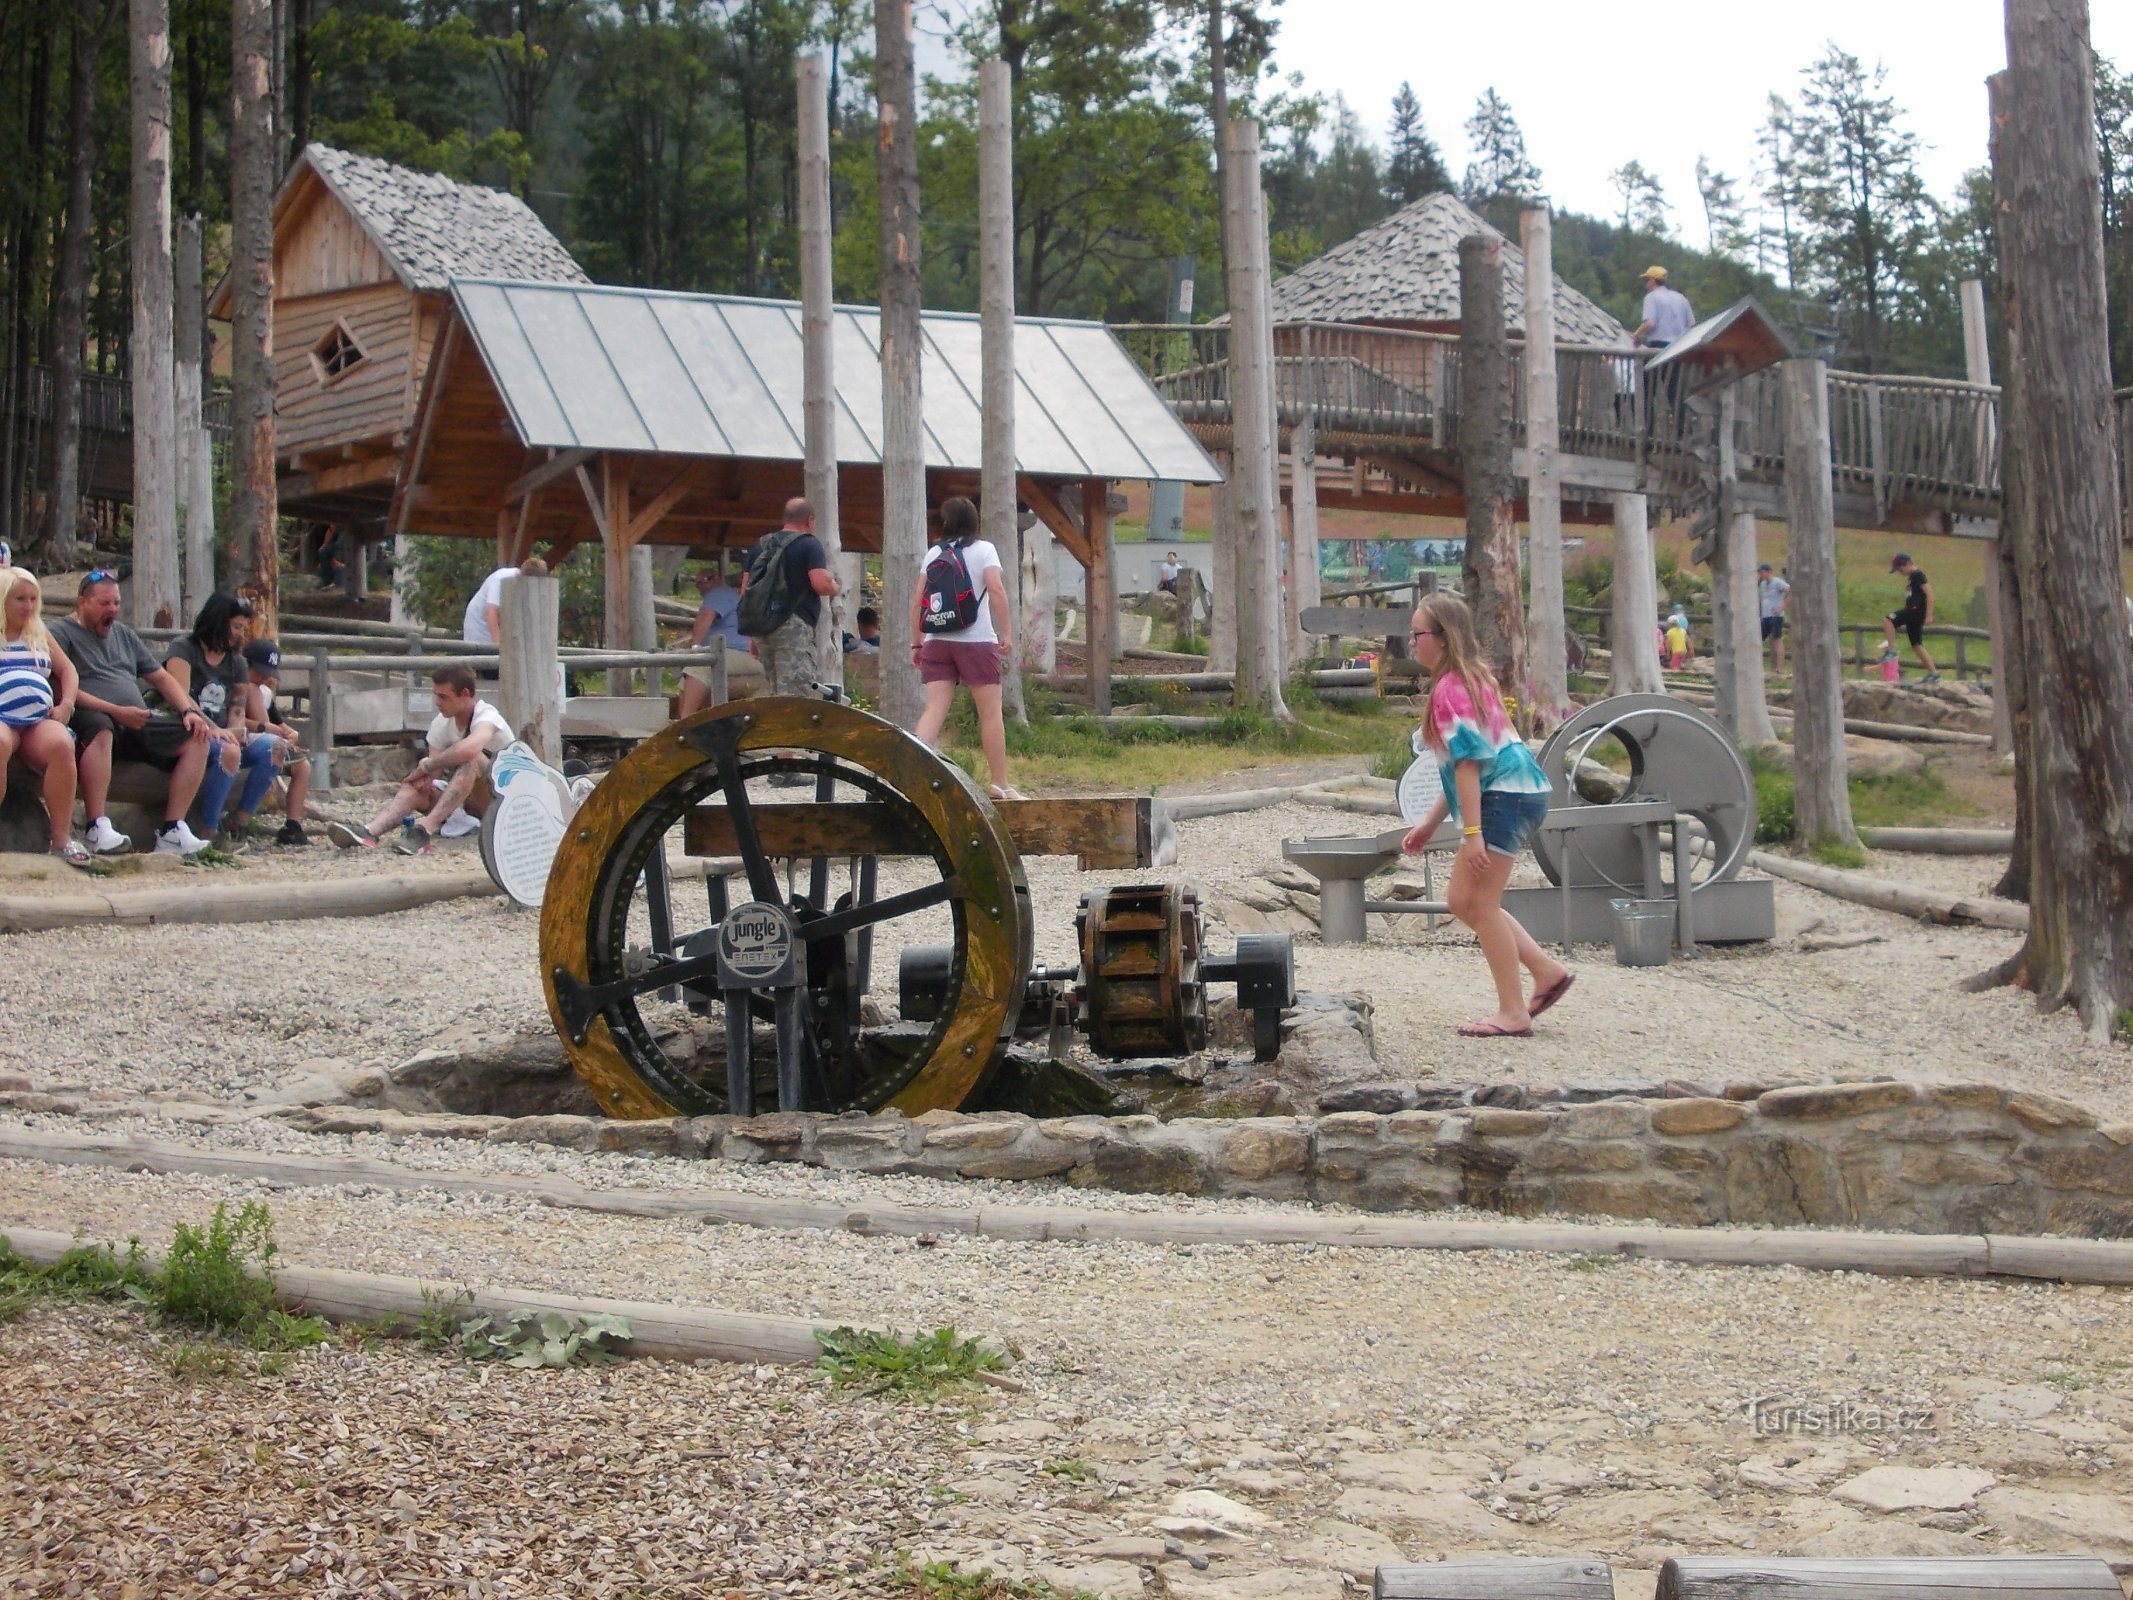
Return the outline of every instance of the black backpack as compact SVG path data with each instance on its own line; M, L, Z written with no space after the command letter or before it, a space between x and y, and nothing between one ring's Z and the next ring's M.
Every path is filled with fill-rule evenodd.
M928 634L941 634L968 628L978 619L980 603L961 548L951 540L936 547L925 569L922 588L921 632Z
M743 590L736 609L736 626L744 636L762 638L774 632L794 615L795 597L787 572L786 553L799 533L783 529L762 539L747 561Z

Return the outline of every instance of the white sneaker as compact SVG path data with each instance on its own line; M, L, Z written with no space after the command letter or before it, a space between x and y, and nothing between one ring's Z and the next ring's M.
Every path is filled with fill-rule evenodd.
M154 848L154 854L190 857L207 848L209 842L196 836L184 821L180 820L167 830L159 833Z
M98 854L112 854L124 852L131 848L131 837L115 829L107 817L97 817L86 830L86 840L91 850Z

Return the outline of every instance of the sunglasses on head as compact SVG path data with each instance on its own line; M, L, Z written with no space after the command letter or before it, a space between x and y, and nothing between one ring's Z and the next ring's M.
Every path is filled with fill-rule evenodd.
M105 582L117 582L119 578L118 571L98 568L88 571L81 582L84 590L97 584Z

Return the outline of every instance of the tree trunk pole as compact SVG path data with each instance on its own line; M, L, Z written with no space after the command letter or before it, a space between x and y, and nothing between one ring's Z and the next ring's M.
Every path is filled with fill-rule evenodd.
M979 160L982 447L980 507L982 534L998 551L1010 606L1011 638L1016 638L1029 601L1018 593L1022 568L1016 488L1014 305L1015 229L1012 183L1013 139L1011 85L1007 62L993 58L979 65ZM1018 651L1003 663L1003 697L1007 713L1019 722L1028 722Z
M653 552L650 546L639 543L629 550L630 584L629 649L650 652L658 649L658 624L655 600L656 589L653 568Z
M1320 543L1317 484L1311 330L1307 327L1301 330L1303 345L1303 413L1291 436L1290 471L1289 629L1288 658L1293 666L1305 662L1309 646L1301 627L1302 614L1321 604Z
M2027 903L2031 899L2033 854L2030 674L2025 617L2032 600L2025 594L2018 556L2035 518L2028 496L2027 457L2014 443L2021 435L2020 330L2012 314L2002 317L2004 349L2000 418L2002 505L1998 551L1997 585L2007 652L2004 659L1995 661L1995 678L2004 676L2014 765L2015 820L2008 865L1995 891L1999 896ZM2011 184L2006 133L2011 114L2006 72L1987 78L1989 117L1988 149L1997 199L2001 183ZM2003 251L2000 262L2000 295L2003 306L2011 307L2017 299L2014 266ZM2024 951L2002 969L2014 982L2022 982Z
M1737 614L1732 528L1737 498L1737 390L1730 384L1719 392L1715 440L1717 485L1715 526L1709 540L1707 565L1710 573L1715 718L1739 744L1740 680L1743 668L1738 651Z
M184 556L184 613L195 616L215 587L211 444L202 424L202 327L204 313L201 218L194 216L181 219L177 229L175 332L175 374L178 493Z
M1737 508L1726 532L1730 553L1734 641L1737 737L1743 748L1773 742L1776 737L1768 706L1760 632L1757 520L1753 511Z
M1092 478L1083 481L1081 524L1091 555L1085 582L1085 623L1088 688L1092 710L1100 716L1112 710L1112 665L1118 651L1117 592L1115 558L1108 504L1109 485L1106 480Z
M834 375L832 219L831 215L827 63L819 53L802 56L796 64L803 353L804 489L815 514L815 530L843 593L822 608L817 634L818 676L826 685L844 683L843 635L845 618L858 603L863 569L862 557L844 554L841 539Z
M1057 669L1057 578L1055 541L1049 528L1039 519L1021 531L1022 549L1021 591L1024 605L1021 620L1022 667L1025 672L1047 678Z
M1225 198L1235 460L1233 500L1237 530L1237 661L1234 702L1285 720L1280 655L1282 625L1279 583L1277 442L1274 434L1272 330L1268 318L1266 234L1261 224L1259 127L1255 120L1234 120L1227 127L1229 191Z
M1793 751L1796 835L1805 848L1831 842L1850 845L1858 842L1849 804L1847 747L1845 742L1827 369L1817 358L1785 360L1780 369L1785 430L1789 626L1793 647Z
M1234 672L1237 661L1238 571L1238 533L1235 511L1237 457L1234 451L1215 450L1210 454L1223 479L1211 487L1211 611L1209 629L1209 667L1213 671ZM1232 394L1232 416L1234 436L1235 400Z
M1526 683L1525 622L1512 491L1510 371L1504 315L1502 245L1497 236L1476 234L1460 240L1459 446L1465 493L1467 533L1462 578L1481 649L1507 695L1521 696L1519 724L1528 720L1521 692Z
M558 694L558 648L560 581L554 576L522 574L502 584L499 610L501 619L499 709L518 738L526 742L544 762L559 769L562 763L561 706Z
M178 559L171 181L172 132L171 65L168 0L131 0L129 18L131 145L130 255L133 291L131 336L134 558L132 580L124 592L133 623L139 626L166 624L176 620L182 603Z
M628 531L631 519L631 501L627 472L610 454L601 456L601 481L605 526L602 541L604 603L603 642L610 651L632 650L633 576ZM607 692L614 697L629 694L630 670L610 667L607 672Z
M2012 756L2012 732L2007 700L2004 665L2008 646L2003 617L1998 571L2000 556L1998 533L1986 541L1986 580L1984 586L1993 665L1992 684L1992 749L1996 758ZM1960 286L1966 375L1969 382L1983 386L1993 383L1983 282L1976 278L1963 280ZM1981 409L1977 425L1976 458L1981 466L1989 457L1994 434L1991 411Z
M67 203L55 280L51 433L44 540L47 561L56 571L73 569L80 501L81 403L86 339L94 176L97 162L96 120L97 58L109 13L101 0L76 0L72 28L68 125Z
M278 633L279 560L275 428L276 377L273 360L273 203L278 173L270 67L272 32L269 0L234 0L232 19L233 111L231 125L232 341L230 545L235 568L259 596L257 627L270 635Z
M912 610L926 544L926 488L922 450L920 233L915 81L912 50L912 0L877 0L876 15L879 128L881 373L883 386L882 511L883 594L881 670L882 716L902 727L915 725L923 703L913 658Z
M1552 218L1547 206L1522 211L1521 227L1524 268L1524 367L1526 411L1529 589L1526 635L1530 681L1528 693L1535 732L1546 732L1570 715L1565 630L1561 492L1557 463L1559 447L1558 383L1553 319Z
M1611 631L1610 694L1663 693L1665 686L1655 644L1655 625L1658 613L1656 575L1648 524L1648 501L1643 494L1617 493L1613 496L1613 569L1611 583Z
M2001 129L2005 186L1997 186L2001 248L2009 268L2008 320L2019 331L2009 380L2020 391L2010 448L2024 457L2029 517L2018 538L2023 633L2032 683L2053 687L2030 698L2031 924L2025 951L2028 981L2045 1009L2072 1002L2092 1042L2108 1041L2133 994L2133 695L2121 613L2096 601L2122 591L2108 351L2098 332L2108 326L2088 9L2085 0L2007 0L2007 121Z

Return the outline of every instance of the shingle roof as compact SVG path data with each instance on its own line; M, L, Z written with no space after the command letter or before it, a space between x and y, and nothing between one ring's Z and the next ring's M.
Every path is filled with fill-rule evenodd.
M1314 320L1340 322L1457 323L1460 315L1458 248L1461 238L1479 232L1502 238L1499 231L1449 193L1424 196L1272 284L1273 313L1277 321ZM1560 342L1627 345L1629 330L1557 276L1555 292L1555 333ZM1513 332L1523 331L1523 253L1506 239L1503 254L1506 322Z
M307 147L303 157L372 235L410 288L443 293L454 277L486 277L577 283L590 281L568 251L524 202L509 194L402 167L383 160L314 144Z
M452 297L526 446L797 461L804 458L800 306L790 302L624 288L459 279ZM1018 469L1039 476L1215 483L1221 476L1107 327L1100 323L1020 316L1015 320L1015 440ZM922 317L924 454L928 467L976 470L982 465L980 324L976 316L928 311ZM871 306L838 306L832 320L837 407L836 458L855 465L879 463L882 431L879 312Z

